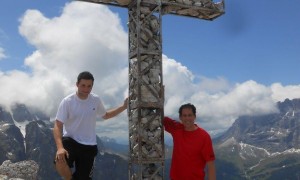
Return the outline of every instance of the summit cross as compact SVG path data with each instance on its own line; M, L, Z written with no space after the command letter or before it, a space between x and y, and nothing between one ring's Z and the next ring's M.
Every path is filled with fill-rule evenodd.
M161 25L162 15L167 14L171 14L190 17L207 20L212 20L224 14L224 1L215 3L211 0L76 0L92 3L103 4L121 7L128 9L129 47L129 103L128 107L129 129L129 154L128 179L133 180L163 180L165 177L165 171L164 162L165 158L163 116L164 118L164 97L162 65L162 30Z

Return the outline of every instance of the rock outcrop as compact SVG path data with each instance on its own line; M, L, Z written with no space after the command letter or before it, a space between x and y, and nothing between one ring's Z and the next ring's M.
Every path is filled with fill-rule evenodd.
M31 160L26 161L22 161L15 163L13 163L9 160L5 160L0 167L0 179L3 180L13 180L11 179L18 180L16 179L21 180L21 179L28 180L37 180L37 173L39 168L37 163L36 162Z

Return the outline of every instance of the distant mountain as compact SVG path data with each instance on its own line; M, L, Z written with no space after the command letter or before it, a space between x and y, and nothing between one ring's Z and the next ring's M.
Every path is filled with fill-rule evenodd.
M100 137L101 142L102 141L104 148L103 147L104 152L113 154L117 154L127 160L128 159L129 147L128 145L121 144L117 143L115 139L104 136L105 137Z
M278 102L277 106L280 112L271 114L259 116L245 116L238 118L228 130L222 135L214 140L214 146L218 160L217 163L218 171L222 170L222 174L218 174L220 179L224 179L228 178L233 179L294 179L300 178L300 99L289 100L287 99L283 102Z
M127 160L128 159L129 147L128 145L121 144L117 143L115 139L104 136L105 137L100 137L101 140L103 144L104 148L104 152L115 154L116 154L122 157ZM168 146L170 145L165 144L165 155L166 159L171 159L172 154L173 146Z
M214 148L216 156L217 179L241 180L244 179L263 179L269 180L300 179L300 99L286 100L277 104L279 112L260 116L247 116L239 117L227 131L213 140ZM53 165L53 159L56 152L56 148L52 133L53 124L47 116L37 110L29 108L24 105L19 104L14 106L11 113L6 111L0 105L0 164L5 160L10 160L16 162L26 160L35 160L39 165L38 179L46 180L59 179ZM99 153L96 159L96 165L94 175L95 179L106 179L119 180L128 179L128 145L123 145L119 144L113 139L106 137L97 138ZM165 146L165 179L168 180L169 171L172 152L172 146Z

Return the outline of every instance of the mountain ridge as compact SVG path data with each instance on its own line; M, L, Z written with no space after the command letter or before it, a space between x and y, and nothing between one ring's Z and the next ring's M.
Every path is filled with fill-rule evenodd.
M300 176L300 155L300 99L287 100L277 103L279 112L275 113L256 116L242 116L237 119L228 130L221 135L213 139L214 148L217 159L215 163L217 168L217 179L287 179L294 179ZM9 160L16 162L26 160L34 160L39 164L38 179L49 180L58 178L56 171L48 164L53 164L53 158L56 152L55 144L52 133L53 124L47 116L35 109L32 109L20 104L13 107L11 113L6 111L0 105L0 163ZM128 167L127 159L129 150L127 145L118 144L115 140L108 137L97 137L99 153L96 160L96 172L94 177L104 179L127 179ZM166 179L168 179L168 174L172 150L172 146L166 146L166 164L165 162Z
M220 179L228 178L230 171L235 170L235 178L240 179L283 179L294 179L300 176L298 169L300 168L300 103L300 99L295 99L291 100L287 99L283 102L278 102L277 105L280 112L258 116L245 116L239 117L227 131L222 135L214 139L214 147L218 160L219 164L226 162L230 164L227 172L219 176ZM285 167L283 172L283 167Z

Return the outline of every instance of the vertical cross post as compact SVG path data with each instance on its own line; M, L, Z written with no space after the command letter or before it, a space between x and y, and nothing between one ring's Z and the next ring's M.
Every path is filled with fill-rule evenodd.
M130 149L129 158L129 179L163 179L164 173L164 131L162 123L163 113L163 95L162 91L163 87L162 66L162 52L161 29L161 1L148 1L136 0L136 3L133 3L128 7L129 11L129 82L130 103L129 116L129 145Z
M208 20L212 20L224 14L224 2L218 3L214 3L210 0L78 0L82 1L116 6L128 8L129 21L128 25L129 31L129 103L128 111L129 121L129 168L128 175L130 180L152 179L156 180L160 180L164 179L164 160L165 156L164 149L164 130L162 122L164 111L163 107L164 103L162 63L162 30L161 25L162 15L168 13L183 16L193 17Z

